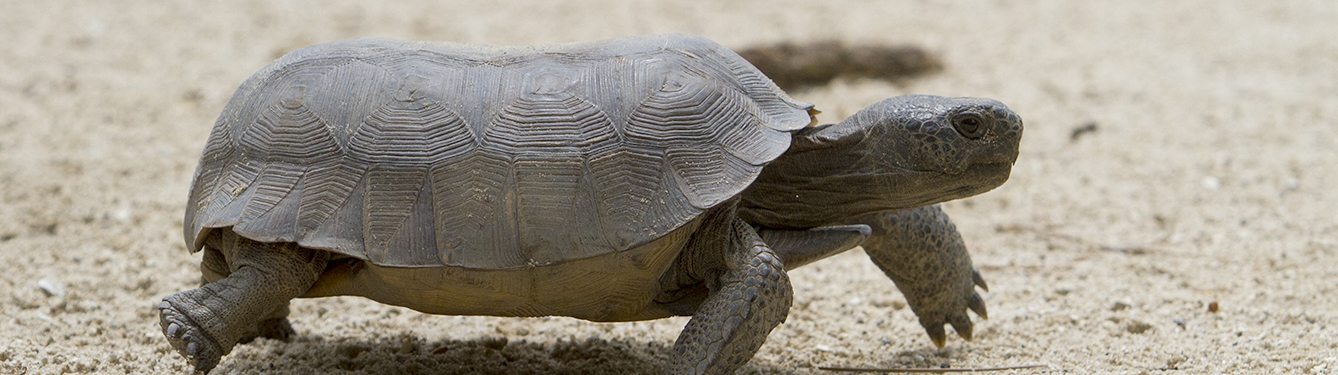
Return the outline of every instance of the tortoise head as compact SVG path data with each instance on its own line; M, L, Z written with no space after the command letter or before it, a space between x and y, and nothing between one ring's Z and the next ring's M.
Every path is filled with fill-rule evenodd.
M839 123L805 129L795 134L790 150L763 170L757 181L743 195L742 207L749 219L762 225L780 227L805 227L829 224L851 216L883 210L912 208L967 197L988 191L1006 182L1017 156L1023 127L1020 117L997 100L977 98L953 98L919 95L886 98Z
M989 191L1005 182L1018 155L1023 126L1020 117L997 100L979 98L951 98L921 95L912 95L886 99L859 112L842 123L796 136L797 149L818 146L849 148L858 153L861 160L853 161L851 173L869 173L888 177L886 192L898 199L920 197L907 203L918 206L966 197Z

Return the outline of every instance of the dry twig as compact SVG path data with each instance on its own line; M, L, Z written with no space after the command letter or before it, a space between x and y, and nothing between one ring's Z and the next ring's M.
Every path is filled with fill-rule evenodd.
M1048 365L1042 364L1025 365L987 368L861 368L839 367L819 367L820 370L835 371L860 372L885 373L894 373L898 372L907 373L947 373L970 372L978 372L1001 371L1036 368L1048 367Z

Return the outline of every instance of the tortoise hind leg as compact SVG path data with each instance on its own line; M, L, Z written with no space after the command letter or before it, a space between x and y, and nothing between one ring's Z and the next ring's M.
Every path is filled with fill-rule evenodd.
M197 373L207 373L240 341L262 335L279 335L275 330L291 330L286 321L288 301L304 293L315 281L327 263L328 253L301 248L291 243L264 243L248 240L227 231L215 231L216 235L207 242L207 246L218 249L226 259L228 270L225 277L200 287L165 297L159 307L161 328L173 347L190 361ZM222 275L217 269L217 259L209 259L209 254L203 264L206 282L212 276Z
M288 303L284 303L271 312L265 315L253 329L246 332L238 339L238 343L244 344L252 341L256 338L263 337L288 342L295 332L287 318L289 312ZM220 250L212 247L206 247L203 252L203 258L201 264L202 281L201 287L223 279L230 275L231 271L225 257Z
M707 279L711 293L697 310L674 344L672 357L666 374L728 374L745 364L761 346L772 329L784 321L792 302L792 289L780 259L742 219L732 218L732 226L728 222L716 226L729 232L722 242L710 241L697 255L715 254L724 258L724 268L715 280Z

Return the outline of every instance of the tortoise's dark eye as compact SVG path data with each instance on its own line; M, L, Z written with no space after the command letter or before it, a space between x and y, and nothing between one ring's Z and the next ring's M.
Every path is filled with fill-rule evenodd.
M965 137L972 139L976 139L982 137L986 130L985 121L980 115L972 113L964 113L953 116L952 121L953 125L957 131Z

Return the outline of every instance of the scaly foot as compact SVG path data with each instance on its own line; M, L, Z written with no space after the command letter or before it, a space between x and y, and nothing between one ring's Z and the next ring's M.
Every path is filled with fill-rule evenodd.
M920 322L935 345L941 348L946 345L946 335L944 324L951 324L959 336L968 341L973 338L973 323L965 310L970 309L983 319L988 319L988 313L983 300L973 287L977 285L988 292L988 287L977 270L972 270L972 276L973 285L969 284L960 287L954 292L950 290L932 294L917 295L915 300L911 300ZM908 300L912 299L912 295L907 295Z
M160 325L164 334L174 349L180 354L188 359L188 363L193 365L196 374L206 374L220 362L221 356L225 354L213 338L187 313L190 309L185 306L198 305L183 293L165 297L158 307L160 314Z
M988 292L988 285L973 266L965 245L955 226L938 205L912 209L885 211L857 218L853 221L867 224L873 229L872 234L863 244L865 251L879 268L895 282L935 345L942 348L946 342L945 324L951 324L962 338L969 340L973 337L973 325L967 311L973 311L984 319L988 318L984 302L975 288L980 287Z

